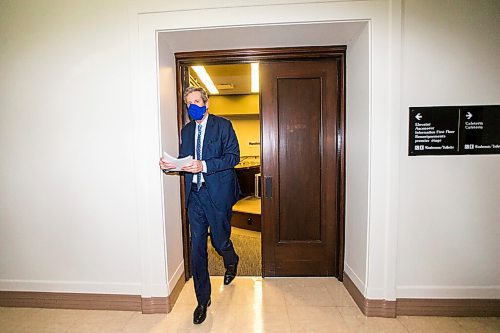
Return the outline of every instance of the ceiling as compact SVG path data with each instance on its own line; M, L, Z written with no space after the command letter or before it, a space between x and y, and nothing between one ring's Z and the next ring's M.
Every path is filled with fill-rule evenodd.
M158 31L158 38L167 44L170 52L187 52L205 50L238 49L277 47L328 45L348 45L359 36L360 32L367 26L367 21L358 21L354 22L338 22L304 23L287 24L260 26L234 27L211 28L195 30Z
M236 64L214 65L210 65L204 66L207 72L211 78L218 90L220 95L247 94L251 94L251 67L249 63L247 64ZM196 80L202 87L206 88L198 77L195 71L190 69L190 76Z

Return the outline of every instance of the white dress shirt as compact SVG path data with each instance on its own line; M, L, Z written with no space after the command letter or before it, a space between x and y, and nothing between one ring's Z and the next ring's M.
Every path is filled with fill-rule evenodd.
M206 117L201 123L202 128L201 133L201 152L200 156L195 156L195 159L200 160L202 161L203 167L203 168L201 176L201 181L204 182L204 178L203 173L207 173L207 169L206 162L202 160L203 143L204 141L205 132L208 118L210 116L208 113ZM196 127L195 130L195 155L196 155L196 151L198 134L198 129L199 123L195 122ZM196 174L194 174L193 179L193 183L197 183L197 179Z

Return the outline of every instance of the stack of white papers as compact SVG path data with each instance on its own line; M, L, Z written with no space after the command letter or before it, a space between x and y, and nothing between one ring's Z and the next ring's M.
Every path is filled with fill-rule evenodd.
M182 158L179 159L172 156L165 152L163 152L163 156L165 160L176 165L176 167L175 169L171 169L168 171L182 171L181 168L189 163L193 160L193 157L190 155L186 157Z

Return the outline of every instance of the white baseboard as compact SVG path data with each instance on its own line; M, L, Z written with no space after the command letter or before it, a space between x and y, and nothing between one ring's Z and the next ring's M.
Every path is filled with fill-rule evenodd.
M140 295L141 293L141 283L102 282L88 281L65 281L29 280L0 279L0 291L20 291L43 292L84 293L109 294Z
M397 294L397 298L428 298L451 299L500 299L500 286L399 286L396 288Z
M366 297L366 295L365 284L353 270L347 263L344 263L344 271L355 285L361 293L362 295Z

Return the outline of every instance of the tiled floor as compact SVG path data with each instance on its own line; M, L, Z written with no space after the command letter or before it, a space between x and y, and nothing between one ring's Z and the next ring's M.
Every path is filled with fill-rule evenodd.
M41 333L52 332L147 333L172 332L211 332L220 333L229 332L242 333L277 332L281 333L292 332L308 333L317 332L339 333L344 332L440 332L500 332L500 318L401 317L395 319L381 318L365 318L358 309L342 284L335 279L325 278L296 278L268 279L245 277L238 277L230 286L224 286L221 277L214 277L212 285L212 301L206 321L200 325L192 325L192 313L196 305L191 279L185 286L172 312L167 315L162 314L144 315L138 312L39 309L23 308L0 308L0 333L18 332Z

